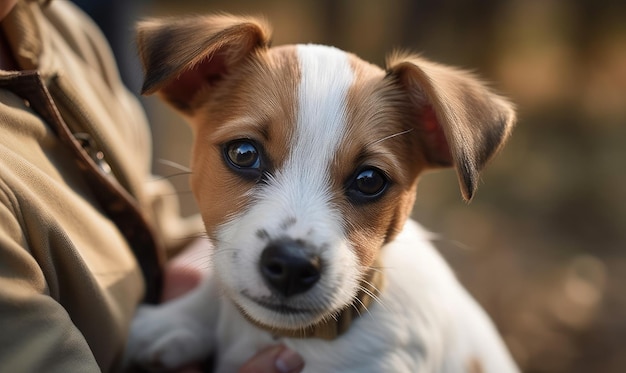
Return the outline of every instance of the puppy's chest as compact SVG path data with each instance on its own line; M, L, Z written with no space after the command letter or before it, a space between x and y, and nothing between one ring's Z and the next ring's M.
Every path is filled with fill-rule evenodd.
M417 368L424 365L419 349L413 348L406 338L398 338L399 329L394 330L390 328L383 330L372 327L376 321L370 317L368 321L365 317L355 322L351 330L337 339L332 341L311 338L305 339L278 338L249 324L231 305L223 304L222 311L226 311L220 320L218 330L218 353L216 373L227 373L234 372L258 351L268 346L281 343L298 352L305 361L304 373L339 372L351 372L378 373L387 371L400 372L416 372L422 370ZM376 306L369 311L376 314ZM410 339L418 335L412 334ZM362 330L356 328L367 328Z

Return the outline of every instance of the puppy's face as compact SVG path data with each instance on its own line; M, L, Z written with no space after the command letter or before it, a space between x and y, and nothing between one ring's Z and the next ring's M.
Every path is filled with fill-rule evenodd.
M145 71L144 93L157 92L191 121L195 134L191 182L208 234L215 245L214 262L217 276L227 294L246 315L263 325L280 329L301 329L328 317L352 303L383 246L400 230L412 207L419 173L425 168L455 165L464 197L471 198L480 170L506 139L515 118L510 104L492 93L470 75L414 56L396 56L390 59L386 71L332 47L303 45L268 48L268 29L260 20L227 16L210 16L189 19L150 21L139 26L139 47Z
M231 297L245 312L264 324L284 328L297 328L314 323L352 302L364 275L373 263L382 245L398 231L410 210L413 202L416 176L422 164L414 149L418 147L405 109L407 103L394 89L382 70L335 48L317 46L288 46L258 54L241 65L212 93L213 99L198 109L192 169L192 186L209 234L215 244L215 267L219 278Z

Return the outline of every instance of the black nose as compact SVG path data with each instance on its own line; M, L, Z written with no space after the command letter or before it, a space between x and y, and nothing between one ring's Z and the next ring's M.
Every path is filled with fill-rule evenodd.
M264 250L261 256L260 265L261 274L269 286L270 286L281 294L287 297L307 291L319 280L321 266L319 257L308 254L306 248L301 244L292 240L280 240L269 244Z

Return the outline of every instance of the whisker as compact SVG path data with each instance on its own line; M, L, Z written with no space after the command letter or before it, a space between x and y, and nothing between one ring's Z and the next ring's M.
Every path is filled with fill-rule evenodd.
M184 172L191 173L192 171L190 168L180 164L179 163L164 159L160 158L157 161L158 163L177 169Z
M440 235L433 234L430 238L429 236L429 241L433 242L437 242L445 243L449 244L457 249L463 250L466 251L471 251L475 250L475 248L471 246L465 244L459 241L447 238Z
M380 273L384 273L382 272L388 267L379 267L369 266L371 267L367 267L367 268L368 271L372 271Z
M410 129L403 131L387 136L372 143L371 145L375 145L392 138L409 133L413 131L413 128L410 128Z
M364 283L368 285L378 293L377 295L368 289L362 286L360 286L360 290L367 294L369 296L377 303L387 310L386 306L379 296L380 292L380 290L374 285L368 281L367 280L363 280Z
M386 308L379 296L375 294L369 290L365 288L361 287L361 289L359 289L371 297L375 302L379 304L386 309Z
M335 313L331 313L333 314L330 314L330 318L332 318L336 323L338 320L337 315Z
M361 306L363 310L365 310L369 315L370 313L367 306L358 298L356 298L356 299ZM357 313L360 318L361 316L361 312L359 308L356 304L352 303L351 305L352 309L353 307Z
M184 190L182 191L177 191L170 193L165 193L158 195L162 197L176 196L181 195L186 195L191 194L194 192L191 190Z
M190 172L179 172L181 173L176 173L164 176L162 175L156 176L151 179L151 181L158 181L172 178L180 176L189 175L192 173Z

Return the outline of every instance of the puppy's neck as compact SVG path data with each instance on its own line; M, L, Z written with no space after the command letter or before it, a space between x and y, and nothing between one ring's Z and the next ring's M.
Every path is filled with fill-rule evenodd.
M344 308L332 317L329 317L316 324L300 329L295 330L270 327L259 323L247 316L245 312L242 313L246 319L258 327L272 333L275 337L296 338L318 338L326 340L332 340L339 337L349 329L351 325L363 312L367 312L367 308L377 299L384 285L384 276L377 261L369 270L366 277L361 282L359 291L353 302Z

